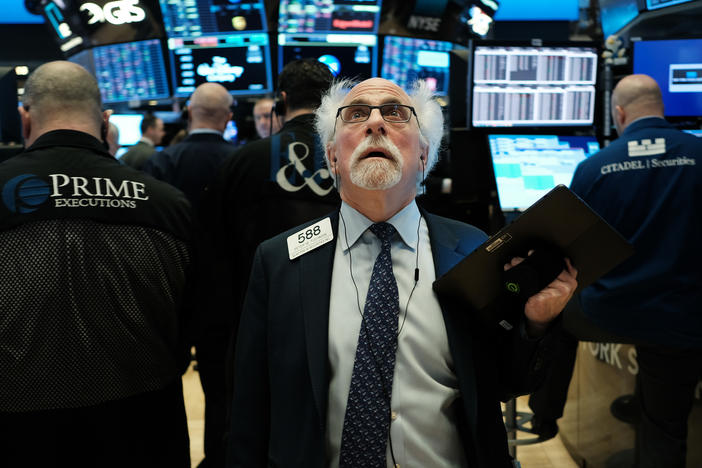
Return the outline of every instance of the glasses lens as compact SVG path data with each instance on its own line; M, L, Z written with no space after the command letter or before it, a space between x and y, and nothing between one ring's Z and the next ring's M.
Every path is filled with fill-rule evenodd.
M346 122L361 122L366 120L369 118L370 110L368 106L364 105L352 105L342 109L341 114L342 120Z
M409 107L402 105L390 104L381 106L381 112L383 117L386 121L397 122L405 122L409 120L411 115L411 111Z

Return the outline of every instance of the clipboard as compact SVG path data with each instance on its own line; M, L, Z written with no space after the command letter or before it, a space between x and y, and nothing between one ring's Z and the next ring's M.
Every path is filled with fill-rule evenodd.
M558 185L533 204L511 223L492 236L453 268L433 283L433 288L438 296L450 298L467 304L477 311L482 311L495 303L502 293L502 276L505 264L514 256L525 256L528 250L539 244L547 243L559 248L578 270L576 293L588 286L622 262L634 253L633 246L573 192L563 185Z

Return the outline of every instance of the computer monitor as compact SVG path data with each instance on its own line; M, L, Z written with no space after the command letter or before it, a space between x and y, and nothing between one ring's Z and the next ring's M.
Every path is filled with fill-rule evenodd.
M140 100L153 100L164 99L170 96L168 81L161 43L158 39L148 40L97 47L83 51L70 57L69 60L83 66L96 77L100 90L103 102L107 104Z
M647 9L652 10L662 8L679 4L691 2L697 0L646 0L646 5Z
M280 34L278 40L279 45L278 54L278 71L282 70L285 65L292 61L305 58L315 58L329 67L335 77L365 79L377 76L377 39L376 35L360 34Z
M635 74L646 74L655 79L661 89L664 105L664 112L667 117L695 117L702 116L702 39L681 39L673 40L638 41L633 43L633 69Z
M260 94L272 92L272 85L269 42L267 33L243 33L230 35L199 37L189 39L173 38L168 40L171 62L172 75L174 82L174 95L187 98L201 83L212 82L222 84L232 95L245 95Z
M114 124L119 129L119 135L118 144L121 146L130 146L135 144L141 139L141 131L140 127L144 117L142 114L112 114L109 119L110 123Z
M476 45L474 50L473 69L472 124L477 127L550 126L588 126L593 124L595 103L595 85L597 74L597 50L595 46L575 45L527 46L493 44L489 45Z
M576 168L580 162L601 149L595 137L589 136L525 135L491 134L488 139L500 205L503 211L523 211L558 184L569 186Z
M19 105L17 96L18 92L16 75L14 67L8 67L4 66L0 68L0 142L5 143L13 143L18 144L23 141L21 120L18 110Z
M604 37L606 38L616 33L638 16L640 11L640 0L599 0L601 25Z
M381 0L280 0L279 8L278 33L310 33L319 32L342 33L376 33L378 28L381 6Z
M494 18L495 21L574 21L579 19L579 0L531 0L527 1L523 0L499 0L499 7L496 12Z
M416 80L423 80L427 82L437 95L446 96L449 92L450 62L450 51L457 47L461 47L450 42L394 36L385 36L382 56L381 77L392 80L405 89Z
M161 9L163 14L164 24L168 38L190 38L202 36L246 32L267 32L267 24L263 0L209 0L205 1L181 0L160 0Z

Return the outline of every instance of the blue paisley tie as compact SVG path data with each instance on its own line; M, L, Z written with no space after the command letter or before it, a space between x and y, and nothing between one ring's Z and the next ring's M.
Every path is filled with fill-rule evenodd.
M381 241L381 251L376 259L371 276L355 358L343 427L339 468L386 468L386 450L390 421L390 406L397 340L399 310L398 289L392 267L391 248L391 238L396 232L394 227L387 223L376 223L369 228Z

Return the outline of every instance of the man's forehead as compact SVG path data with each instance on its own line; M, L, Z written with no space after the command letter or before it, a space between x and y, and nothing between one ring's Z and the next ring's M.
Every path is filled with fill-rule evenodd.
M373 103L370 101L378 101L379 103L390 102L396 102L404 104L409 104L410 98L404 90L394 83L385 79L375 78L364 81L353 87L344 100L344 105L351 103Z

